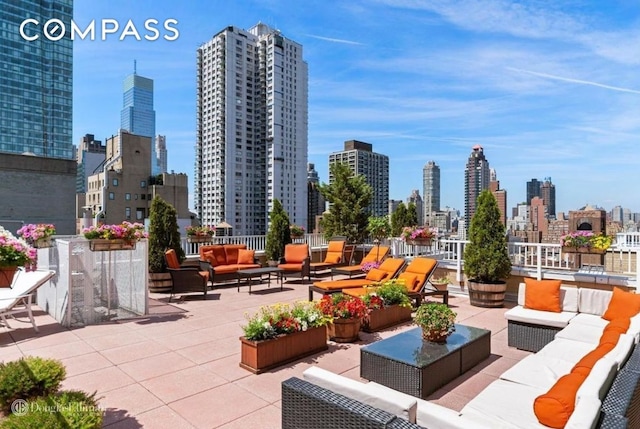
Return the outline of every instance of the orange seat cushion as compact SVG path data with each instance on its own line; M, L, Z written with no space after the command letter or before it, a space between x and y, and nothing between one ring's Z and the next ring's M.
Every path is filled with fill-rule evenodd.
M175 269L179 269L180 265L179 260L175 251L176 250L170 249L165 252L165 256L167 265L170 268Z
M389 274L388 277L390 278L396 275L397 273L404 264L405 263L404 259L398 258L387 258L382 262L378 268L380 270L385 271Z
M341 254L343 252L346 242L344 241L330 241L328 245L328 247L327 251L330 252L337 252Z
M279 264L278 267L286 271L301 271L302 269L302 264L300 263L287 263L283 264Z
M285 252L284 257L287 264L300 264L309 257L309 251L308 244L289 244L285 246Z
M237 264L253 264L254 262L255 254L255 250L239 249L238 251Z
M386 278L389 274L385 271L379 269L373 268L367 274L365 278L367 280L376 281L374 282L379 282Z
M239 251L242 249L246 249L246 245L242 244L227 244L223 246L225 254L226 260L226 264L238 264Z
M575 408L576 397L577 391L587 376L577 372L573 372L559 378L557 382L552 386L548 392L537 397L534 402L534 412L539 422L542 424L552 428L560 429L564 428Z
M627 332L630 326L630 318L616 318L608 323L602 333L611 331L616 332L623 334Z
M582 372L587 376L595 364L615 347L614 345L610 343L600 345L580 359L574 366L570 372Z
M238 265L235 264L231 265L221 265L214 267L214 273L218 274L222 274L235 273L237 270L237 266Z
M342 252L328 252L324 260L325 263L332 264L336 264L340 262L342 258Z
M603 319L611 321L611 320L619 318L629 318L634 316L640 312L640 294L625 291L620 288L614 287L612 297L607 309L602 317Z
M374 246L364 257L360 263L360 264L364 264L366 262L378 262L384 259L388 253L390 249L388 246Z
M418 281L418 277L414 274L405 272L400 274L397 278L397 280L403 283L409 291L413 291Z
M350 288L357 288L376 283L373 281L362 279L346 279L343 280L315 282L314 285L316 287L327 290L338 290Z
M560 290L561 280L538 280L530 278L524 278L526 287L525 292L525 302L524 307L530 309L560 313L562 309L560 298Z

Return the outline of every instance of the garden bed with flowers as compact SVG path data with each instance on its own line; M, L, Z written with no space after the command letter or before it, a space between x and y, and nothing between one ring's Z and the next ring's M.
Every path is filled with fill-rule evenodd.
M243 326L244 336L240 337L241 345L241 358L240 367L257 374L327 349L327 340L326 325L332 320L323 314L316 302L301 301L293 304L276 304L262 307L256 314L247 317L247 324Z

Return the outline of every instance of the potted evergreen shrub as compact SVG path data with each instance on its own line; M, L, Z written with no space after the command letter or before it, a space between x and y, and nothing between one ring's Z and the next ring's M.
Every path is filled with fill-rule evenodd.
M511 272L511 262L509 258L505 228L500 219L500 212L494 195L488 190L484 190L478 198L478 204L469 229L469 243L465 246L464 255L464 271L467 277L467 282L471 305L482 307L502 307L504 303L504 297L506 290L506 280Z
M278 199L274 199L273 209L270 214L270 221L269 230L266 237L265 252L266 259L269 266L277 266L280 260L284 255L284 251L285 245L292 242L291 235L289 218Z
M165 201L160 196L155 196L152 202L150 210L148 246L149 244L149 290L152 292L170 292L172 287L171 277L166 268L165 253L167 249L174 249L181 263L185 258L185 254L182 248L178 224L177 223L177 211L173 206Z

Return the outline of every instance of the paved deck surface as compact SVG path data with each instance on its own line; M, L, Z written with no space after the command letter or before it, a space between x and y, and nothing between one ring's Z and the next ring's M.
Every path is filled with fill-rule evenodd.
M301 377L303 371L313 365L359 380L359 350L361 346L414 327L408 324L373 334L361 333L361 341L353 344L330 343L329 350L260 375L255 375L239 367L241 327L245 313L252 313L264 304L307 299L308 287L290 279L282 290L274 285L254 284L251 296L245 286L237 293L235 284L209 292L206 302L199 295L166 305L167 294L151 294L151 316L142 318L74 329L63 328L52 318L41 310L35 314L40 333L36 334L27 320L10 320L11 330L0 325L0 361L9 361L29 354L60 359L67 368L67 377L62 387L97 392L105 412L105 427L112 428L248 428L277 429L281 427L281 381L293 376ZM530 353L507 347L506 321L502 315L512 304L503 309L485 309L470 306L466 295L451 295L449 304L458 314L456 322L491 330L491 357L468 372L431 395L428 399L458 411L472 398L507 369Z

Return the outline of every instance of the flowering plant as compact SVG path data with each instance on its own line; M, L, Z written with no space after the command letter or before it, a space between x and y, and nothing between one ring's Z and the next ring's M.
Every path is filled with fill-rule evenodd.
M593 248L599 250L606 250L612 245L612 237L602 234L597 235L590 231L577 231L561 236L561 243L563 247L584 248Z
M214 236L215 234L215 227L203 226L188 226L187 225L186 230L188 236Z
M378 268L379 268L380 264L381 263L377 262L373 261L375 262L364 262L366 263L362 264L361 269L363 272L368 273L371 269Z
M394 305L398 305L402 307L411 307L411 301L408 295L407 288L402 280L391 279L381 283L377 286L371 287L369 291L363 296L363 300L369 309L378 309Z
M26 224L16 232L19 236L29 243L32 244L39 239L44 239L53 236L56 232L55 226L52 224Z
M342 319L351 319L355 318L360 319L364 318L368 313L367 307L362 299L357 297L341 294L343 293L335 293L333 294L324 295L318 304L320 309L324 315L329 316L333 319L337 318Z
M305 234L305 229L303 226L295 225L290 225L290 235L295 236L300 236Z
M83 229L83 234L86 239L122 239L130 241L136 241L142 238L146 238L147 234L144 229L144 225L140 223L132 223L125 221L121 224L115 225L107 225L93 226Z
M300 301L293 304L275 304L261 307L259 311L252 316L246 315L247 324L242 327L246 339L253 341L264 340L269 339L299 331L305 331L309 328L323 326L329 323L331 319L325 316L315 302L305 301Z
M431 332L435 336L446 336L455 331L455 319L457 314L449 308L446 304L427 301L419 306L414 316L414 322L424 330Z
M436 236L436 232L432 228L426 227L418 227L414 226L412 227L404 227L401 233L401 237L403 241L408 241L418 239L431 239Z
M0 267L21 266L25 266L26 265L30 267L36 263L37 253L36 249L30 247L24 239L18 238L0 226Z

